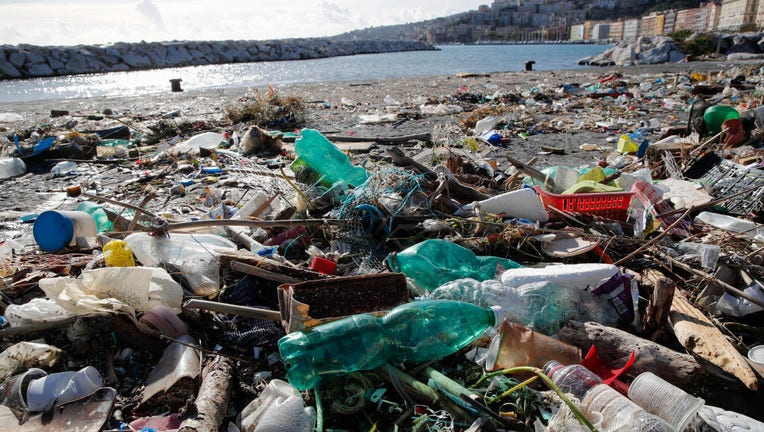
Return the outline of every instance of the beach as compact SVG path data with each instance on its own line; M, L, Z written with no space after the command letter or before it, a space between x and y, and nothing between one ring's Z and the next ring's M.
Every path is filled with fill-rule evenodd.
M166 227L191 221L210 224L233 208L271 212L255 222L263 225L245 232L256 240L254 246L232 232L207 226L202 230L220 241L229 237L240 244L221 258L217 274L183 262L164 262L161 268L183 284L184 297L208 297L216 302L269 308L278 315L282 299L274 299L277 286L325 277L313 271L314 253L337 267L328 274L352 278L387 275L378 248L392 255L423 239L443 239L483 253L515 259L530 267L550 262L597 263L627 259L621 268L640 283L636 307L645 310L649 285L638 273L656 269L658 252L673 247L670 238L636 232L637 217L602 220L590 214L563 212L566 218L531 222L524 216L476 214L459 217L460 206L521 189L520 175L509 157L540 170L551 167L600 168L620 155L615 149L620 135L633 133L654 144L668 128L685 128L699 76L718 86L741 74L759 84L758 63L709 61L655 65L433 76L413 78L170 92L133 97L105 97L0 104L0 114L11 120L0 123L0 140L5 156L15 155L14 133L27 150L48 136L58 140L48 152L28 159L27 173L0 181L0 241L5 253L8 289L17 305L41 295L38 280L70 275L79 280L88 265L100 270L106 262L98 247L43 253L32 232L34 219L47 210L72 211L82 202L108 199L103 207L115 224L106 241L142 231L169 234L155 237L171 241L180 234ZM306 107L298 123L274 123L269 129L289 134L300 128L316 129L331 139L372 179L350 190L322 188L289 171L296 153L293 136L284 138L283 152L242 155L240 147L174 154L190 138L211 132L242 138L252 124L230 120L228 110L274 95L299 98ZM678 341L664 319L665 336L640 333L641 324L620 320L618 327L639 334L639 360L623 379L645 371L667 374L675 383L712 404L760 419L758 377L751 371L736 375L699 364L692 341ZM204 347L217 346L238 365L232 368L237 384L217 386L233 395L231 404L238 411L261 393L254 376L287 379L275 343L283 332L273 321L264 327L235 327L241 318L185 309L178 315ZM67 343L68 370L91 365L112 374L108 379L118 390L117 403L125 417L179 411L171 398L189 399L183 387L132 411L157 357L145 356L147 346L160 353L166 341L153 332L150 345L133 347L114 373L113 352L103 342L105 335L94 336L90 353ZM136 144L123 157L95 158L93 131L126 126ZM664 267L666 274L676 279L675 288L695 297L711 276ZM750 85L738 94L715 96L715 101L742 109L758 107L760 97ZM574 236L589 248L553 255L539 238ZM753 241L736 243L721 234L696 241L723 244L728 254L755 254ZM128 319L109 335L123 348L132 345L137 331ZM189 281L200 274L221 278L212 294L195 292ZM744 365L739 347L756 344L756 335L744 334L710 362L733 352ZM452 379L468 381L471 367L454 366L454 356L440 362ZM617 167L627 172L660 166L665 160L638 161L634 155ZM351 424L362 416L331 413L325 419L333 428ZM281 254L263 260L257 241L269 242ZM371 300L354 294L353 300L328 306L368 307ZM370 403L366 410L385 424L401 414L375 412ZM61 162L75 162L74 168L58 177L50 169ZM475 132L476 121L490 122L488 138ZM581 354L605 337L580 342ZM610 355L612 367L621 366L627 355ZM544 219L552 213L533 192ZM133 219L127 205L150 213ZM582 303L569 311L588 320ZM82 319L118 321L119 314ZM628 253L651 243L632 260ZM651 206L643 215L664 216ZM489 278L506 269L500 265L490 272ZM727 340L711 323L715 338ZM659 346L668 357L653 356ZM299 242L302 237L309 239L310 250ZM375 214L391 223L375 223ZM248 335L264 339L238 341ZM414 290L402 283L407 297ZM290 232L298 236L275 241ZM253 204L259 191L263 201ZM188 381L206 381L208 376Z

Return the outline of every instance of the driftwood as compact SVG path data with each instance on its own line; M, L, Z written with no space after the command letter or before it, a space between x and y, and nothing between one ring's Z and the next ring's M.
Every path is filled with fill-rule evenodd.
M624 365L632 352L636 352L636 360L627 373L634 375L644 372L649 371L678 386L691 383L705 374L704 369L692 356L674 351L661 345L628 333L624 331L593 322L584 323L575 321L571 321L559 331L560 340L580 348L584 352L594 345L599 356L605 361L616 367Z
M707 361L739 379L748 388L755 391L758 387L757 378L745 359L704 314L693 306L680 292L676 292L671 307L670 318L676 337L685 348L694 355Z
M461 182L451 175L446 175L447 186L448 194L459 198L460 201L468 202L481 201L488 198L489 196ZM423 174L427 180L433 181L439 178L439 174L404 154L400 148L394 147L389 149L387 153L392 157L393 162L396 166L407 167L413 169L417 172Z
M666 277L659 271L652 269L648 269L643 272L643 286L652 287L652 292L643 321L643 332L651 341L658 341L665 331L676 286L672 280Z
M196 410L195 415L184 420L180 425L179 432L214 432L218 431L226 414L231 394L230 392L234 362L230 359L218 356L204 368L201 387L194 403Z

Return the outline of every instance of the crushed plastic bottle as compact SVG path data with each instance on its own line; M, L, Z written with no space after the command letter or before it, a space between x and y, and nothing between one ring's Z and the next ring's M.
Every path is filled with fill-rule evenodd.
M380 318L367 314L359 314L315 327L310 330L291 333L279 340L278 345L281 356L287 368L289 383L299 390L314 388L323 380L340 377L354 371L375 369L388 362L399 363L420 363L441 358L454 353L470 344L488 328L500 324L501 308L486 309L468 303L448 300L423 300L397 306Z
M521 265L509 259L492 256L477 256L470 250L454 243L441 239L431 239L417 244L397 253L390 254L386 261L389 268L394 271L403 273L422 289L430 291L450 281L463 278L473 278L481 281L495 278L507 269L521 267Z
M460 279L445 284L433 291L429 297L435 299L448 299L469 302L482 307L497 305L501 307L510 321L519 323L547 335L556 334L564 323L572 319L601 322L606 325L614 325L619 319L614 309L610 307L605 299L599 298L587 291L556 285L549 282L534 282L515 287L493 280L479 282L473 279Z

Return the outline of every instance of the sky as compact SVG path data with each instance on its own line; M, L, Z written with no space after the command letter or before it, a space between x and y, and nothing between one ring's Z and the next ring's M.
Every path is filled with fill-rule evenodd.
M360 28L420 21L475 9L481 4L490 4L490 1L454 0L163 0L0 0L0 44L68 45L122 42L189 40L258 40L302 37L329 36Z

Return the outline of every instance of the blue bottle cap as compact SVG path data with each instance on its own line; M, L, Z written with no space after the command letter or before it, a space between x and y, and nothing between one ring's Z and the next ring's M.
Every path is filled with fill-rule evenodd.
M46 252L56 252L62 249L71 242L74 235L74 224L68 217L56 211L45 211L38 216L33 227L33 236L38 245Z

